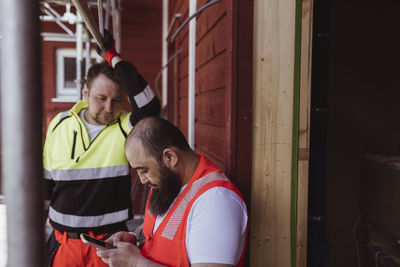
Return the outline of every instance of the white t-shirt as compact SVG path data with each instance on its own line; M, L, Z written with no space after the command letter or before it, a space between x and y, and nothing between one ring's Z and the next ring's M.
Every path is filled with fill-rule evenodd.
M186 231L186 246L189 263L210 263L229 264L233 265L237 263L241 256L245 242L246 236L246 228L248 220L247 211L246 207L238 195L232 191L223 187L215 187L208 190L199 197L194 203L189 214ZM157 217L153 231L155 231L166 215Z
M84 116L84 114L87 109L83 109L79 114L83 121L88 131L90 139L90 142L92 142L95 138L106 126L107 125L94 125L87 122Z

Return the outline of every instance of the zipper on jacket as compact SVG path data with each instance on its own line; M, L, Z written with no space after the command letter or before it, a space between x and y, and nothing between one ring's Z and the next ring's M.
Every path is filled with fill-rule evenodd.
M72 146L71 159L74 159L75 153L76 140L77 136L77 131L74 131L73 144Z

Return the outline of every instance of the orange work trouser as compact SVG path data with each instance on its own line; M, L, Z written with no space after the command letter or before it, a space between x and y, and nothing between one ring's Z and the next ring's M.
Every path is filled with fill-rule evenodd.
M56 252L53 262L52 266L55 267L105 267L109 264L104 263L101 258L96 255L96 248L92 246L85 244L79 239L68 238L66 232L63 233L56 230L54 232L56 239L60 244L60 245ZM89 232L90 235L100 239L106 236L108 234L103 234L94 236L93 233Z

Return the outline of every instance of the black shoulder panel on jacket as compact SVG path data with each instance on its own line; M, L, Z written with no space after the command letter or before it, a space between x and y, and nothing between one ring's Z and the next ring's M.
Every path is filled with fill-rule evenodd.
M58 126L63 121L67 118L72 117L68 115L69 111L66 111L64 112L60 115L60 119L58 123L56 124L52 130L53 133L54 131Z

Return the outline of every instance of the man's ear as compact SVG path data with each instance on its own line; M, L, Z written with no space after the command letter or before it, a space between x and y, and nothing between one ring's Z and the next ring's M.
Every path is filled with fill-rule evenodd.
M86 100L88 100L89 96L89 89L88 89L86 84L84 85L83 94L83 98Z
M172 169L176 167L178 163L178 156L175 150L174 150L170 148L165 148L163 152L163 161L166 166Z

